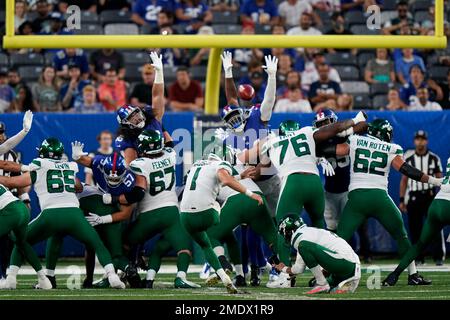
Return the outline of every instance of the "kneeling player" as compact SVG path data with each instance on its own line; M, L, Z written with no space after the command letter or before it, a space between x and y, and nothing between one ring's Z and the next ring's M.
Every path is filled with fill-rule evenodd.
M312 227L308 227L304 224L302 219L296 215L285 218L279 225L279 231L282 235L298 252L296 263L292 267L288 267L281 263L276 266L277 270L285 272L289 274L301 274L307 266L314 275L316 282L316 286L306 294L327 293L341 293L354 292L358 286L361 276L359 257L345 240L339 237L335 234L329 231ZM326 279L321 268L329 272L330 276Z

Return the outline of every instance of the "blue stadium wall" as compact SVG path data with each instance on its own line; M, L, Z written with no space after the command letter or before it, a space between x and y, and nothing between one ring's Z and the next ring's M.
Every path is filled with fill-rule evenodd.
M117 128L117 123L114 114L77 115L73 114L51 114L39 113L35 115L32 131L16 149L22 156L23 163L29 163L37 154L35 149L44 138L51 136L58 137L64 143L67 152L70 156L70 142L76 140L84 142L87 151L95 150L97 146L96 135L102 130L106 129L115 132ZM426 130L429 135L429 148L440 156L443 164L450 155L450 111L442 112L369 112L369 120L379 117L387 118L394 126L394 141L402 146L406 150L413 147L413 136L415 131L421 129ZM369 232L372 251L383 253L396 252L396 246L390 237L376 221L369 219ZM193 133L194 114L188 113L167 113L164 118L164 126L170 132L178 128L183 128ZM276 128L280 122L286 119L298 119L302 125L310 125L314 114L274 114L270 123L271 127ZM7 133L11 135L21 129L22 115L14 114L3 114L0 118L7 126ZM82 256L84 251L81 244L70 238L65 239L63 256ZM393 169L389 179L389 192L394 201L398 203L398 198L400 175ZM35 194L32 191L32 217L36 216L39 210ZM183 169L181 164L177 170L177 184L181 183ZM353 117L355 112L339 113L341 119ZM45 242L35 246L41 255L45 252L44 248ZM81 167L79 178L84 180L84 174ZM445 235L449 235L447 229ZM405 222L408 217L404 216Z

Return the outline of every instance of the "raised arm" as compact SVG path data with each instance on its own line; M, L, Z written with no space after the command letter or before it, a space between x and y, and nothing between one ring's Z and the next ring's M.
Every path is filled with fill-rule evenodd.
M314 132L313 136L316 143L323 142L335 136L345 130L349 129L355 125L366 120L368 115L361 111L352 119L336 122L336 123L321 127L321 128Z
M32 181L30 171L19 176L11 177L0 176L0 184L12 189L15 188L23 188L31 185Z
M391 164L393 168L409 178L423 183L428 183L436 186L440 186L442 182L443 178L436 178L428 175L406 163L400 155L397 155L393 160Z
M31 111L26 111L24 116L23 119L23 129L11 138L7 139L4 143L0 145L0 155L4 154L12 149L20 143L27 134L31 128L33 119L33 115Z
M257 194L256 194L249 190L237 181L234 177L230 175L228 171L224 169L219 169L217 172L217 176L223 186L227 186L240 193L242 193L253 199L258 202L259 205L262 205L264 203L262 197Z
M155 69L155 79L152 88L152 103L153 113L157 120L161 122L165 111L164 83L163 65L162 60L162 55L157 56L159 55L153 51L149 54L152 61L152 65Z
M262 67L264 68L268 75L268 79L267 86L265 91L263 100L261 104L261 121L267 122L270 120L275 102L276 98L276 74L277 70L278 58L274 56L269 55L265 57L266 65Z
M236 86L233 77L232 70L233 66L232 61L232 53L229 51L225 51L221 56L225 77L225 90L227 102L230 105L238 105L238 94Z

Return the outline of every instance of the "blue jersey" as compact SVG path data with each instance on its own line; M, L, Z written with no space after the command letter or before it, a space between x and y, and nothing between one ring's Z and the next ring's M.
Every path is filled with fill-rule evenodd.
M334 193L340 193L347 192L349 187L350 181L350 159L348 155L344 156L339 156L327 157L327 159L333 167L335 171L335 176L325 176L325 184L324 188L327 192ZM329 140L328 143L336 145L337 144L346 142L346 138L336 137Z
M108 185L103 172L102 167L103 161L109 156L101 155L97 155L93 158L92 165L92 170L94 179L99 187L104 191L113 195L118 196L122 194L127 193L131 191L135 184L136 179L133 173L127 170L123 179L121 183L114 187Z
M156 27L159 12L163 10L170 11L175 11L175 4L173 0L154 0L156 1L148 0L138 0L133 3L132 12L138 15L143 19L149 24Z
M75 64L79 67L82 74L89 72L89 67L88 60L86 55L82 49L77 49L74 56L68 56L65 51L66 50L61 50L56 53L53 59L53 64L56 70L61 71L69 67L67 66L71 64Z
M143 111L145 115L146 119L146 125L144 129L145 130L154 130L158 131L162 133L164 131L162 125L162 123L155 118L152 111L152 107L150 106L145 106ZM123 151L129 148L131 148L137 150L136 140L131 140L127 139L122 136L118 136L115 141L115 150L120 151L118 152Z

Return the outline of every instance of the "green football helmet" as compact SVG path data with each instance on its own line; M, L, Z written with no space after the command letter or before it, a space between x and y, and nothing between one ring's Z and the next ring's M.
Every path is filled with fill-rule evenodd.
M375 120L368 124L368 134L381 140L387 142L391 142L393 137L393 128L389 121L385 119L375 119Z
M64 153L64 147L62 143L59 139L53 137L49 137L51 138L48 138L43 141L38 149L38 153L40 158L52 159L57 160L61 160L62 157Z
M292 120L286 120L282 122L279 127L279 135L282 136L286 135L289 132L300 130L301 128L300 124L296 121Z
M145 130L138 136L137 143L137 148L139 155L152 155L160 153L164 147L164 139L162 135L159 131L155 130Z
M292 238L293 233L299 228L306 226L302 219L302 218L299 217L294 215L289 215L280 222L278 229L279 233L284 237L287 242L290 242Z

